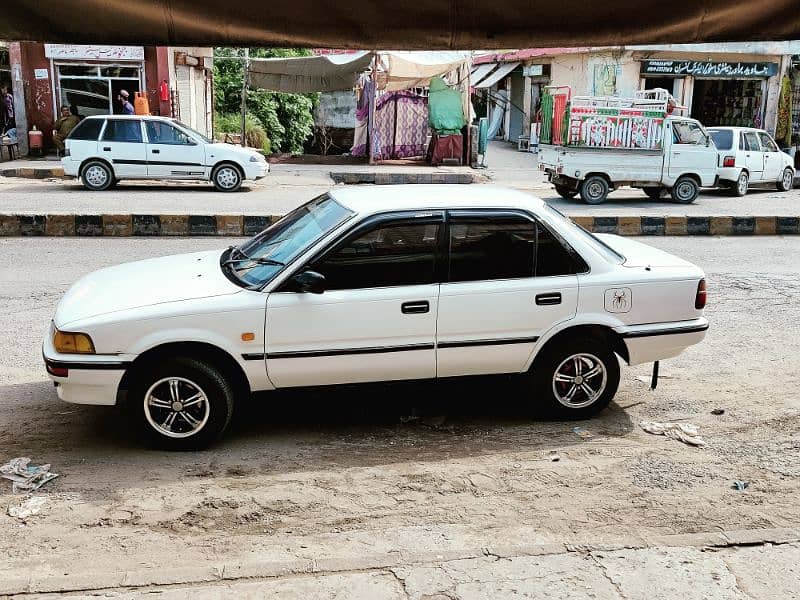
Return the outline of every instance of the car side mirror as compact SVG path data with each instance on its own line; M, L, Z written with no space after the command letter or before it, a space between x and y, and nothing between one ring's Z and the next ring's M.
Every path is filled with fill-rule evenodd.
M305 270L293 276L292 281L298 292L305 293L321 294L326 290L325 282L326 284L325 276L315 271Z

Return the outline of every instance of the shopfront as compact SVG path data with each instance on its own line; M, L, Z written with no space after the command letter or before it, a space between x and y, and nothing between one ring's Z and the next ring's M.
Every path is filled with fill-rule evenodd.
M658 59L641 61L641 75L644 89L663 88L671 92L680 103L688 108L690 116L697 119L707 126L727 125L764 128L770 79L778 74L779 66L778 62L743 62Z

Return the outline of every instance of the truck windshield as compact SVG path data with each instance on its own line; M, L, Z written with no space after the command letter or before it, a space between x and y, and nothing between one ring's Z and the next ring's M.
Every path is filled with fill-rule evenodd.
M732 149L733 143L733 130L717 130L711 129L709 132L717 149L722 150L728 150Z
M270 281L287 265L298 256L353 215L354 213L338 203L329 195L325 194L296 209L250 240L238 247L232 247L224 252L221 258L223 270L233 275L238 282L246 287L259 288Z

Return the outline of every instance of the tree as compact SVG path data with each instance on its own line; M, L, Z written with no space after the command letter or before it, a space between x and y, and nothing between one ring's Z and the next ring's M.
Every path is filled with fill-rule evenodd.
M319 93L301 94L292 94L250 89L247 95L247 110L260 122L267 134L272 151L299 153L303 152L303 143L313 131L313 109L319 98ZM225 60L225 57L242 56L237 48L215 48L214 54L219 60L214 60L214 100L216 112L224 115L240 112L243 69L243 60ZM250 58L270 58L300 56L310 56L310 51L303 49L278 49L250 48Z

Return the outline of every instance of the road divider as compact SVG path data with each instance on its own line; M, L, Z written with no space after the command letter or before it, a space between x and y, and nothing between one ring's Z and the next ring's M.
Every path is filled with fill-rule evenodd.
M262 231L283 215L196 215L174 214L112 214L90 215L60 214L38 215L0 215L0 237L41 236L61 237L68 236L91 237L168 236L250 236ZM620 216L573 216L572 220L593 233L608 233L626 236L742 236L765 235L800 235L800 217L772 216L644 216L640 217Z

